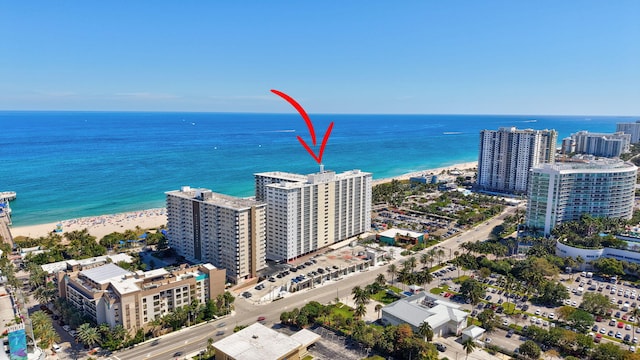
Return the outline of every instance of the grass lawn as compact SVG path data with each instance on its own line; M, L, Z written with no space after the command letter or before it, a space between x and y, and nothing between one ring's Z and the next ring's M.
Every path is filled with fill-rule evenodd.
M442 294L445 290L441 288L437 287L432 289L431 288L430 293L438 295Z
M388 289L393 291L397 293L400 293L401 291L401 289L391 285L388 285L387 288Z
M515 304L511 303L504 303L500 305L504 308L504 313L507 314L513 314L515 310Z
M384 304L389 304L401 298L399 296L395 296L388 294L386 290L381 290L381 291L371 296L372 299L380 302Z
M365 360L385 360L385 358L378 355L374 355L374 356L362 359Z
M353 309L352 309L344 304L340 303L331 306L331 313L334 314L339 314L341 315L345 318L352 318L353 316Z
M459 284L463 283L463 282L469 278L469 276L465 275L463 275L453 280L454 283Z

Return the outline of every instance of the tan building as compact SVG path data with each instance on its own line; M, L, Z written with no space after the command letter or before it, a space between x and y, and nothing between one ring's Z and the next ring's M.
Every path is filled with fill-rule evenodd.
M256 191L256 199L267 203L267 258L274 260L289 260L369 231L371 227L372 174L355 170L351 170L340 174L330 171L323 171L305 176L280 172L255 173Z
M225 270L216 268L210 264L191 266L183 265L172 270L158 269L145 272L141 271L132 272L119 267L111 262L100 266L71 269L57 273L57 277L60 297L69 300L72 305L94 320L97 324L106 323L113 327L119 324L132 333L154 320L180 307L188 306L193 300L203 303L224 293L225 285Z
M230 282L241 283L246 280L257 277L257 272L266 267L266 204L254 200L234 197L213 192L208 189L196 189L185 186L180 190L167 192L168 242L179 254L194 262L206 262L227 270L226 275Z
M321 336L311 331L304 329L290 336L281 333L271 329L259 323L255 323L213 344L216 360L253 360L257 359L266 360L300 360L308 355L308 347L320 340Z

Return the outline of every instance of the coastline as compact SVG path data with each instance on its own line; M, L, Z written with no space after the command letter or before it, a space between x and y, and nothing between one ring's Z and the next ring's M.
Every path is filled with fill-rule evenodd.
M41 224L12 227L11 232L13 237L22 236L33 238L45 236L55 230L58 224L62 224L62 232L69 232L77 230L87 229L91 235L95 236L98 240L108 234L115 232L123 232L126 230L134 229L138 226L143 229L156 228L167 224L166 208L156 208L130 212L95 216L64 220L63 221ZM407 180L411 177L427 174L438 174L443 171L456 170L469 170L477 167L477 162L466 162L442 167L412 172L388 178L373 180L372 186L390 182L393 180Z

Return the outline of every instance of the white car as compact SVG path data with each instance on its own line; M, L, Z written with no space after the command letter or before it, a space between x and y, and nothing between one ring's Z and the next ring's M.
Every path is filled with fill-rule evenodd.
M65 331L69 332L71 329L69 325L64 325L63 328Z
M556 319L555 318L555 314L553 313L549 313L548 318L552 320Z
M61 346L55 343L52 345L52 349L56 352L59 352L61 350Z
M506 319L504 319L502 325L504 326L508 326L509 324L508 320Z
M576 301L572 301L571 305L574 307L577 307L577 302Z
M541 314L541 310L540 309L536 309L535 314L536 315L540 315Z

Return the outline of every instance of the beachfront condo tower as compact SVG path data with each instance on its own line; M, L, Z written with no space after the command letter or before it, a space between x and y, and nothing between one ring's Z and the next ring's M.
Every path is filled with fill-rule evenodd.
M634 123L616 123L616 132L623 132L632 136L630 140L632 144L640 143L640 119Z
M600 159L587 162L579 162L544 164L532 169L529 187L526 219L525 224L529 229L549 235L554 226L563 222L579 220L584 213L596 217L630 219L633 213L637 166L617 159Z
M167 192L168 244L180 254L191 261L212 263L216 267L226 269L227 278L234 283L241 283L248 279L257 277L257 272L266 267L266 203L215 193L208 189L196 189L185 186L179 190Z
M281 172L268 172L255 174L256 190L256 200L267 202L267 259L279 261L287 261L338 242L349 239L370 230L371 220L372 174L355 170L348 171L340 174L330 171L322 171L307 176Z
M541 130L523 129L519 130L514 127L503 127L498 130L481 130L480 137L477 182L477 187L481 190L493 192L521 194L526 193L529 175L529 170L533 167L543 163L553 163L555 159L555 150L557 139L557 134L555 130Z
M630 151L630 143L631 135L623 132L609 133L590 133L587 131L581 131L572 134L570 138L563 139L562 146L563 153L568 154L573 153L586 154L601 157L618 157L622 154Z

